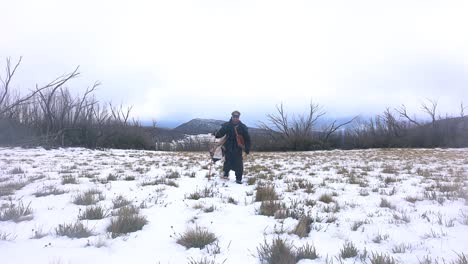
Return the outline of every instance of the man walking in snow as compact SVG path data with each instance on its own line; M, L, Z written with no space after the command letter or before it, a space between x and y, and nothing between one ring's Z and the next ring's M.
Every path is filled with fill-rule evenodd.
M242 153L244 150L246 154L249 154L251 144L247 126L240 121L240 111L233 111L230 120L222 125L221 129L216 132L215 135L216 138L220 138L226 135L226 141L223 146L224 146L225 161L223 170L224 172L224 178L228 178L230 170L235 171L236 183L240 184L242 183L243 169L243 160Z

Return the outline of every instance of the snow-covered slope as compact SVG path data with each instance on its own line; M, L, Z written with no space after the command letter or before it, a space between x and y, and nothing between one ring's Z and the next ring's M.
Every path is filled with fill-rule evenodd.
M208 153L157 152L126 150L92 150L77 148L47 150L43 149L0 148L0 263L225 263L260 263L259 251L278 237L293 246L293 251L305 245L313 245L318 255L316 259L302 259L299 263L370 263L377 255L390 257L401 263L420 263L425 260L450 262L468 256L468 213L467 194L468 149L413 149L299 152L291 153L253 153L245 159L246 174L242 185L235 184L233 174L228 182L217 177L206 178L210 169ZM138 216L147 219L141 230L122 235L112 235L108 228L118 217L119 209L114 209L120 196L139 209ZM202 249L185 247L176 242L196 226L212 234L218 239ZM83 224L93 234L83 238L69 238L59 229L77 223ZM105 210L104 218L94 220L80 219L93 206ZM76 205L79 196L90 190L94 192L94 205ZM344 259L341 253L346 242L353 244L357 250L357 256ZM266 199L265 192L274 190L277 195L274 202L258 201ZM23 212L16 218L11 213L22 206L32 212ZM311 220L302 231L297 228L302 218ZM213 175L220 174L221 164L215 164L211 170ZM274 213L268 205L277 204L279 208Z

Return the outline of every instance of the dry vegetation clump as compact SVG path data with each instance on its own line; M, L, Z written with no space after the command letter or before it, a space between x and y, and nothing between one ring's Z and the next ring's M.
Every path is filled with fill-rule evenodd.
M395 259L392 257L386 254L380 253L376 253L372 252L372 254L369 258L371 264L395 264L397 263Z
M89 237L93 235L92 231L85 226L79 221L74 222L76 223L66 224L60 224L55 230L56 235L61 236L66 236L70 238L84 238Z
M387 199L383 198L381 198L381 201L379 206L383 208L395 209L395 206L390 203Z
M282 204L280 201L268 200L266 201L262 201L258 212L259 215L270 216L275 216L276 212L283 208Z
M218 191L214 190L213 186L204 186L206 187L201 190L196 190L195 192L185 196L186 199L198 200L202 198L206 198L215 197Z
M28 182L20 180L16 181L3 184L0 185L0 197L5 196L11 195L17 190L19 190L26 186L28 183Z
M124 177L124 180L127 181L134 181L135 180L135 176L131 175L128 175Z
M202 227L197 226L194 228L189 228L185 233L178 235L176 235L177 239L177 243L187 248L187 249L192 248L197 248L202 249L206 246L218 240L215 234Z
M177 171L172 170L167 172L166 173L166 178L171 179L176 179L181 177L180 173Z
M319 256L317 253L316 248L312 245L310 245L307 243L301 247L297 248L296 253L296 261L299 261L303 259L308 259L312 260L318 258Z
M102 219L108 216L109 214L109 210L107 210L103 207L99 205L97 205L88 207L83 211L82 210L78 216L78 219L83 220L97 220Z
M334 202L334 201L331 195L329 194L323 194L319 197L318 201L320 201L324 203L329 204L329 203Z
M16 167L12 169L9 173L14 175L19 174L23 174L26 172L20 167Z
M95 204L100 201L105 199L105 197L100 190L96 189L91 189L89 190L84 192L77 195L73 197L73 203L79 205L91 205Z
M264 243L257 247L257 252L259 260L263 264L293 264L297 263L293 245L289 242L278 237L269 244L265 239Z
M248 177L247 180L247 184L250 185L254 185L256 182L257 178L255 177Z
M262 264L291 264L296 263L303 259L308 259L312 260L319 257L316 250L314 246L307 243L304 245L296 249L292 243L283 238L277 237L270 244L265 240L257 249L257 255L259 259Z
M109 173L107 177L106 178L107 181L116 181L118 180L118 176L115 174Z
M43 186L42 189L35 192L32 194L36 197L42 197L52 195L60 195L66 193L66 191L64 190L59 189L55 186L53 185L49 185L47 186Z
M343 247L340 251L340 257L344 259L348 258L352 258L357 256L358 254L358 250L354 244L354 243L350 241L346 241L343 246Z
M138 207L132 206L126 206L120 208L115 215L117 215L111 221L110 225L107 227L107 231L111 233L112 238L116 238L116 237L140 230L148 223L146 217L140 215Z
M357 231L359 228L360 227L365 224L368 224L371 223L367 220L361 220L353 222L353 224L351 226L351 230L353 231Z
M69 184L78 184L78 182L77 178L71 175L66 175L62 177L62 182L61 180L62 185Z
M267 201L278 200L278 195L273 185L268 185L259 184L256 190L255 202L263 201Z
M113 205L113 209L117 209L131 204L131 201L127 200L126 198L121 195L119 195L112 200Z
M0 209L0 221L10 221L18 222L31 220L33 218L32 214L32 210L30 207L31 202L26 206L25 207L21 200L16 204L14 204L11 200L10 203Z

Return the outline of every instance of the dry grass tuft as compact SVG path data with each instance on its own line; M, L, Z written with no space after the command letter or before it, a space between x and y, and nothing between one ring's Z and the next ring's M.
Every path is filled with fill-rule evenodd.
M134 206L126 206L119 209L117 213L115 218L112 219L110 224L107 228L107 231L111 233L112 238L116 238L116 237L141 230L148 222L146 217L139 215L139 209Z
M274 186L270 185L267 185L263 186L258 186L257 189L255 200L257 202L262 201L266 201L277 200L278 198L278 194L277 194L275 189Z
M355 257L358 255L358 251L355 245L350 241L348 241L344 243L343 247L340 251L340 257L344 259L349 258Z
M202 249L206 246L218 240L214 233L211 232L204 228L197 226L195 228L191 228L189 229L184 233L180 235L177 239L177 243L187 248L187 249L192 248L197 248Z
M83 220L97 220L102 219L108 216L109 216L109 210L107 210L103 207L99 205L95 205L95 206L88 207L78 215L78 219Z
M10 203L0 209L0 221L10 221L18 222L31 220L33 218L32 214L32 210L30 207L31 202L26 206L25 207L21 200L18 204L15 204L11 201Z
M84 238L89 237L93 235L93 233L79 221L76 222L71 224L60 224L55 230L56 235L61 236L66 236L70 238Z
M105 198L101 191L97 189L93 189L86 191L73 197L73 203L79 205L91 205L95 204L100 201L105 199Z
M296 256L293 245L289 242L278 237L273 240L270 245L266 240L258 248L257 246L257 251L258 257L261 263L270 264L293 264L297 263Z

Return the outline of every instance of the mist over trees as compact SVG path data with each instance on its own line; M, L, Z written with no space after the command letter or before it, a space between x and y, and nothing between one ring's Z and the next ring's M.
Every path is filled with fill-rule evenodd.
M208 143L198 138L189 138L178 142L183 136L175 131L157 129L155 119L152 127L143 127L139 120L130 119L132 108L107 102L99 102L94 95L100 83L96 82L85 90L83 94L73 96L69 87L70 81L80 76L79 66L71 72L58 77L45 85L32 87L24 95L13 88L12 83L21 63L20 57L16 63L7 58L4 72L0 71L0 145L53 147L60 146L80 146L90 148L123 148L198 151L206 151ZM460 103L458 115L441 114L436 100L428 99L420 105L420 113L409 113L405 104L395 108L387 108L381 113L367 119L357 116L343 122L332 121L327 124L318 121L326 115L324 107L312 101L309 105L307 113L302 115L287 112L283 104L276 105L276 112L266 115L266 121L259 124L260 129L251 134L253 151L298 151L339 148L343 149L366 148L422 147L426 148L443 147L468 147L468 119L465 114L467 107Z

